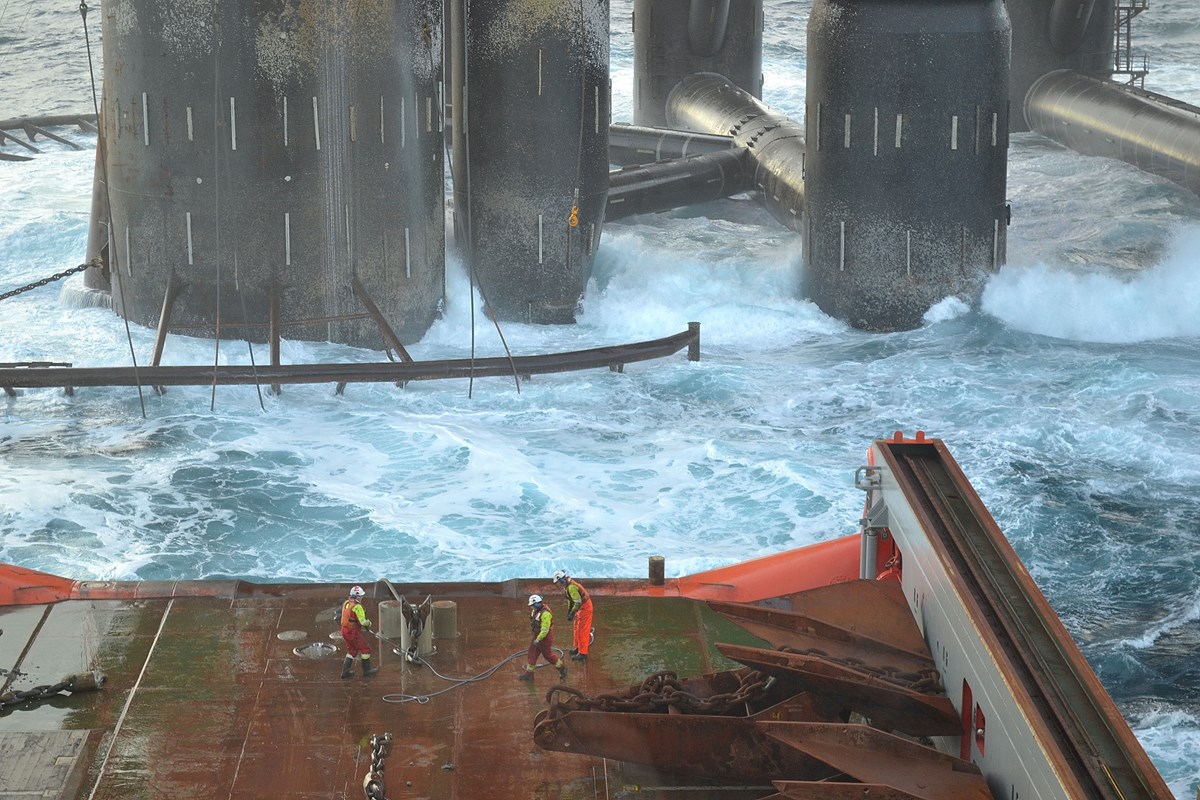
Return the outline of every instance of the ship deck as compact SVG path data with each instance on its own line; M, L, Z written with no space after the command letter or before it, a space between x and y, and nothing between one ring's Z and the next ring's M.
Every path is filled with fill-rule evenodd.
M363 780L372 763L372 735L393 734L391 753L382 761L389 798L525 798L679 797L681 778L601 758L542 750L532 743L532 722L559 678L552 668L539 669L532 684L517 680L528 641L527 594L544 591L563 624L556 624L556 647L570 647L562 606L546 585L514 582L493 585L423 586L407 596L455 602L459 635L436 639L427 666L408 663L386 643L373 639L377 676L340 679L343 648L334 618L346 586L273 586L228 582L205 585L218 596L156 598L75 599L52 604L0 607L0 652L8 690L27 691L100 666L108 679L100 690L24 702L0 713L0 797L74 797L114 800L145 798L363 798ZM715 641L760 645L760 641L699 602L677 597L629 596L616 584L596 584L596 642L589 662L571 664L566 684L592 694L630 685L661 669L696 674L738 667L715 651ZM687 797L762 797L764 790L722 790L688 792ZM338 651L325 658L302 657L296 651L314 643L333 643ZM391 598L381 583L365 606L377 620L377 601ZM443 679L479 675L499 666L490 676L465 684ZM143 593L153 593L146 584L130 584Z

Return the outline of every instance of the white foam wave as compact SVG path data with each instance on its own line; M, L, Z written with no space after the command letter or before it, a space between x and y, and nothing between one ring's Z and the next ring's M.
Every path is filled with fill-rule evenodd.
M1119 641L1120 646L1143 650L1151 647L1163 636L1195 622L1200 619L1200 593L1196 593L1190 598L1181 602L1165 617L1158 622L1147 627L1141 636L1123 639Z
M1025 267L1007 265L988 283L982 298L982 309L1016 329L1058 338L1092 342L1127 343L1167 338L1200 336L1200 269L1200 229L1191 228L1176 236L1164 258L1152 268L1132 274L1118 274L1093 268L1086 271L1053 267L1043 264Z

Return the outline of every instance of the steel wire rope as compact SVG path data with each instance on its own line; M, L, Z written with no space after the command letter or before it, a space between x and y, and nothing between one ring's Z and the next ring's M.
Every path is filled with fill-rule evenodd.
M215 272L215 326L214 357L210 401L210 411L215 411L215 397L217 385L221 331L221 240L219 146L220 103L219 99L220 69L217 12L218 0L211 0L214 74L213 87L213 154L214 212Z
M474 264L474 236L471 211L473 196L470 175L470 137L466 110L469 105L467 90L469 83L469 66L466 54L470 49L467 37L469 30L468 20L470 0L462 0L461 22L463 34L463 84L462 91L463 101L462 128L463 134L466 184L467 224L467 243L471 328L471 347L468 398L472 399L475 361L475 306L473 289L477 287L486 309L491 307L483 288L478 282ZM500 326L498 318L493 311L490 315L512 369L516 389L520 394L520 380L513 357Z
M118 247L111 247L110 254L113 268L109 273L116 278L122 311L121 316L123 320L130 352L142 417L146 418L145 402L128 317L128 308L125 300L124 283L120 278ZM111 193L107 169L107 156L104 136L99 131L97 137L98 159L101 166L104 188L106 233L110 242L113 224L111 206ZM89 31L86 20L89 9L85 0L80 0L79 7L84 31L93 106L97 119L98 128L101 120L97 98Z
M233 242L234 284L241 305L243 325L247 332L246 341L260 409L265 412L265 407L252 344L249 333L249 319L245 299L245 293L240 284L240 274L238 256L237 216L235 214L230 224L233 229ZM226 150L225 155L225 161L226 167L225 178L229 185L230 196L233 196L232 177L232 167L230 161L230 151ZM219 174L215 180L219 183L220 178Z
M411 695L404 693L389 693L380 698L385 702L396 704L411 702L426 704L433 698L470 684L480 682L490 677L505 664L526 654L527 650L518 650L474 676L458 677L443 675L429 662L419 656L414 656L413 661L427 667L436 677L455 684L433 693L418 695ZM377 639L392 645L399 651L400 645L393 640L370 629L366 630ZM558 647L554 649L561 658L563 651ZM535 668L541 668L550 664L540 664Z

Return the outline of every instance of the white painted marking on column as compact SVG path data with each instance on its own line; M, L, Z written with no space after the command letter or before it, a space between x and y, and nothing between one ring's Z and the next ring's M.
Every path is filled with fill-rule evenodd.
M286 96L283 99L283 143L286 148L289 143L288 114L288 100Z
M952 115L951 146L951 150L958 150L958 115Z
M410 228L406 227L404 230L405 244L405 266L406 278L411 278L410 238Z
M349 115L350 137L351 142L357 142L356 117L356 111L355 107L352 103L349 107Z
M149 146L149 129L148 106L148 100L147 93L143 91L142 96L143 125L144 137L144 142L145 146Z
M380 98L379 109L380 118L379 127L379 135L381 144L385 142L384 104L384 98L381 94Z
M816 115L817 127L817 151L821 150L822 140L821 120L822 112L822 104L818 102Z
M192 220L190 210L186 215L187 246L188 254L188 265L194 265L194 258L192 232Z
M544 263L543 242L543 214L538 214L538 244L539 264Z
M912 273L911 266L911 229L906 232L906 273L910 278Z
M903 114L896 114L895 139L895 148L900 150L902 141Z
M194 141L193 120L193 108L187 105L186 110L187 132L189 141Z
M840 248L839 267L840 271L845 271L845 223L843 220L840 224Z
M419 142L420 126L420 102L419 93L414 92L414 134Z
M851 114L846 113L844 117L844 140L843 145L845 149L849 149L851 138Z
M291 263L290 223L290 213L286 211L284 215L285 239L285 265L290 267Z
M539 47L538 54L538 95L541 96L543 92L543 49Z
M125 259L127 275L132 276L131 263L130 231L129 226L125 225Z
M998 113L993 112L991 116L991 145L994 147L997 143L997 133Z
M599 101L598 92L599 88L598 85L594 87L594 130L597 135L599 132Z
M231 142L231 150L236 151L237 147L236 128L236 112L235 97L230 95L230 120Z
M401 141L401 147L403 148L406 143L406 129L405 125L406 113L406 105L404 97L401 98L400 113Z
M980 150L981 112L980 107L976 106L974 123L974 151L977 156Z
M997 268L998 260L998 240L999 220L994 218L993 227L992 267L993 271Z
M426 96L426 132L432 132L432 96Z
M312 101L314 128L315 142L316 150L320 150L319 110L318 112L317 96L313 96Z
M347 203L344 208L345 222L345 231L347 252L348 258L351 254L350 222L350 211L349 206Z
M878 107L874 107L874 113L873 148L873 155L878 155L879 137L879 114Z

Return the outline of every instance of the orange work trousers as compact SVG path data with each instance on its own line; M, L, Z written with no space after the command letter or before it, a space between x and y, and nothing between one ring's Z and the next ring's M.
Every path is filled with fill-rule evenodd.
M590 598L575 614L573 631L574 635L573 646L579 653L584 655L588 654L593 616L593 608Z

